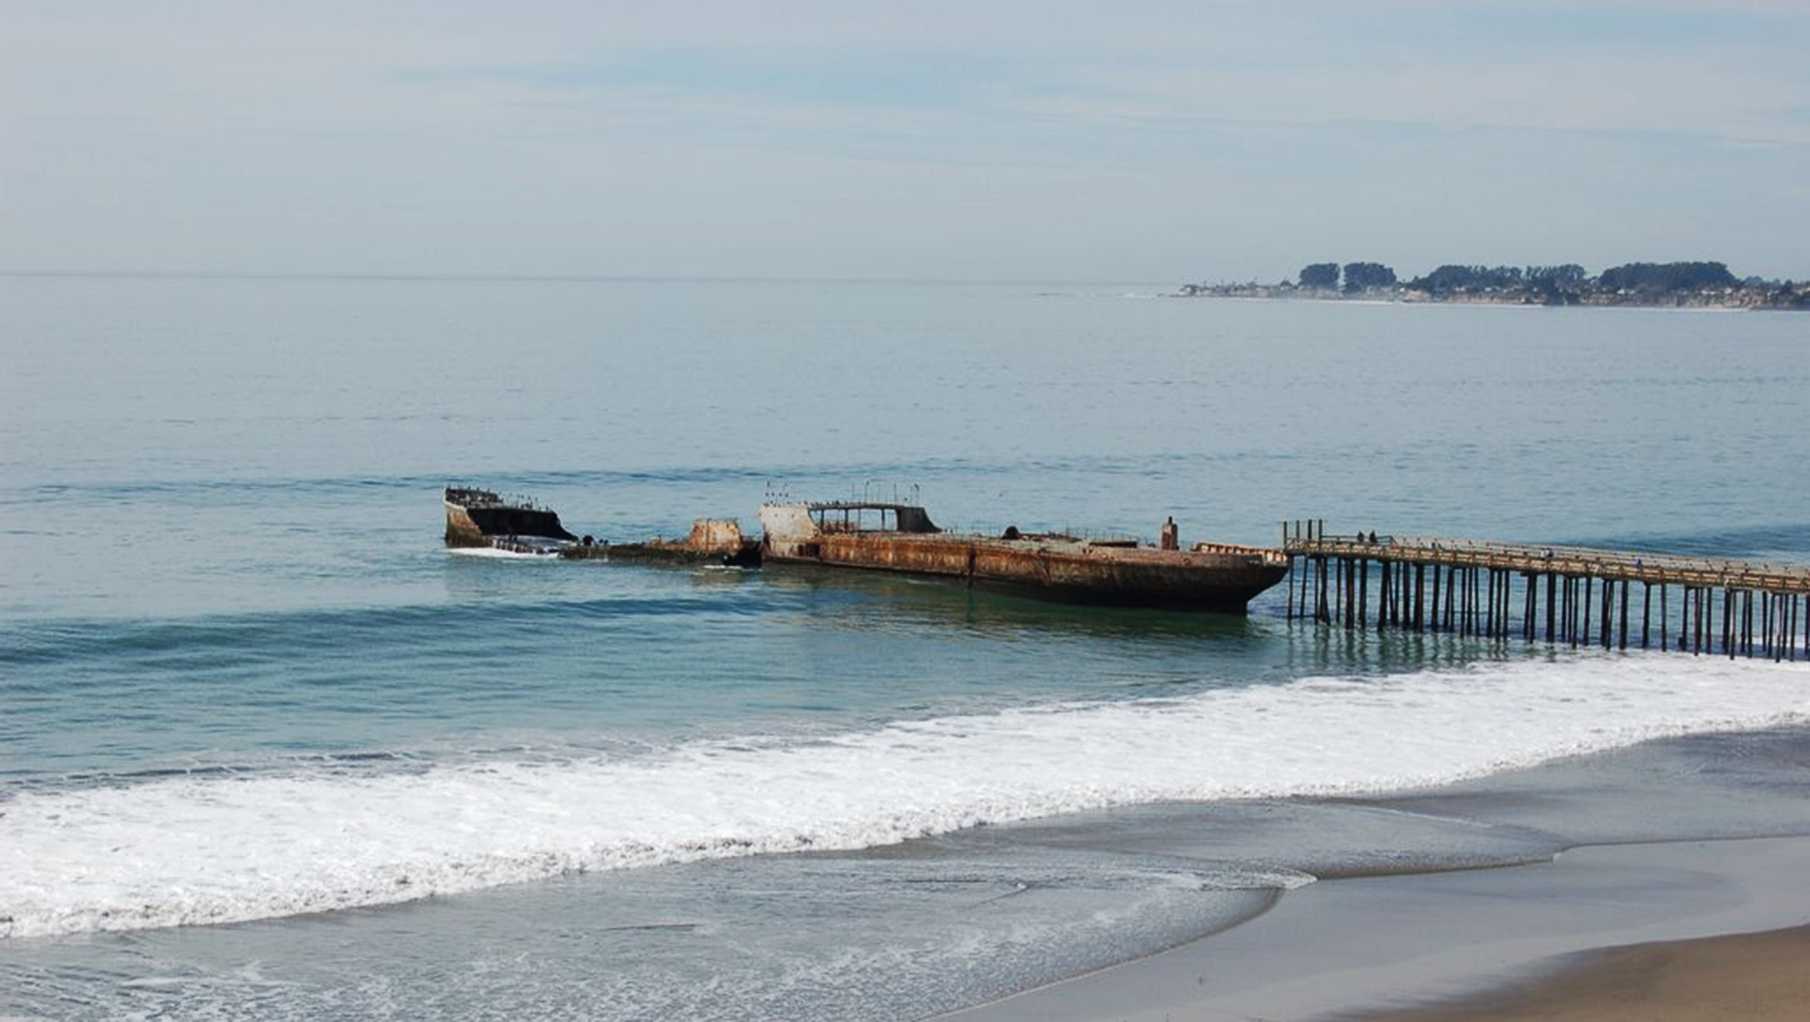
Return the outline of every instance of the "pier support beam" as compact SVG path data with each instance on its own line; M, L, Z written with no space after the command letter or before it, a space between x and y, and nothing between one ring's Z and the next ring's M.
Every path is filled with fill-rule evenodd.
M1426 564L1415 565L1413 625L1414 629L1419 632L1424 630L1424 606L1423 601L1425 581L1425 572Z
M1666 652L1669 648L1668 638L1669 632L1669 613L1667 609L1669 587L1663 581L1660 586L1661 596L1661 649Z
M1725 588L1723 594L1723 608L1722 631L1723 652L1731 659L1736 658L1738 651L1735 630L1736 622L1734 612L1734 606L1736 601L1735 592L1732 588Z
M1292 554L1287 557L1288 567L1288 574L1284 577L1288 580L1285 587L1286 593L1285 620L1292 620L1294 616L1294 582L1295 558ZM1286 523L1284 529L1286 543Z
M1377 614L1377 628L1379 635L1383 632L1387 624L1387 615L1391 575L1389 562L1382 560L1379 564L1380 573L1379 578L1379 600Z
M1432 576L1429 631L1438 632L1440 628L1440 609L1441 605L1440 596L1441 567L1436 561L1432 566Z
M1317 575L1317 558L1304 558L1303 564L1302 591L1300 605L1300 613L1303 618L1309 618L1315 616L1313 604L1310 600L1310 594Z
M1700 637L1702 613L1700 590L1695 587L1686 586L1685 591L1684 607L1688 622L1688 628L1682 629L1688 633L1688 644L1693 655L1698 655L1701 650L1701 641Z
M1689 586L1681 587L1680 644L1680 652L1687 652L1689 648L1689 638L1690 603Z
M1810 657L1810 595L1803 598L1804 610L1801 614L1798 610L1798 598L1793 596L1793 606L1794 624L1796 619L1801 617L1805 619L1805 648L1807 657ZM1794 641L1792 645L1791 660L1795 662L1797 646ZM1791 631L1794 635L1797 629L1793 627Z
M1404 562L1399 562L1397 572L1395 623L1400 628L1412 627L1412 599L1413 593L1411 564Z
M1742 590L1741 633L1740 644L1743 655L1753 657L1753 595L1752 590Z
M1614 590L1614 586L1612 581L1605 579L1601 608L1601 644L1605 650L1611 648L1612 634L1612 621Z
M1619 648L1627 649L1627 579L1622 579L1622 643Z
M1327 558L1323 556L1317 558L1317 572L1316 617L1318 621L1324 622L1329 621L1327 585Z
M1503 593L1503 618L1502 635L1505 639L1511 637L1513 624L1514 583L1518 573L1509 569L1505 574ZM1529 618L1523 598L1521 621L1523 631L1525 631ZM1525 584L1524 574L1522 578Z
M1357 581L1356 575L1360 562L1354 557L1340 557L1340 579L1338 585L1338 596L1340 603L1335 616L1338 623L1347 630L1352 627L1359 609L1356 605Z
M1565 576L1561 581L1561 631L1560 636L1562 642L1570 642L1573 634L1573 593L1574 587L1572 578Z
M1456 634L1459 628L1461 602L1460 597L1460 572L1456 565L1447 566L1446 621L1446 631Z
M1588 644L1591 632L1591 617L1592 609L1591 605L1594 599L1594 576L1586 575L1585 580L1584 593L1582 599L1582 623L1581 630L1584 643Z
M1334 559L1332 570L1333 593L1330 599L1330 606L1333 620L1338 621L1342 620L1340 604L1344 586L1344 571L1346 558L1340 557Z
M1768 591L1762 593L1762 614L1764 623L1763 634L1763 655L1771 656L1774 639L1773 602L1772 593Z
M1546 574L1546 637L1549 645L1555 641L1555 614L1557 603L1556 592L1557 574L1548 570Z

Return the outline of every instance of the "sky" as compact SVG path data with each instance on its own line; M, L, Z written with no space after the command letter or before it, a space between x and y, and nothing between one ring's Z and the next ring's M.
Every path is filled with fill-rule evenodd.
M799 277L1180 282L1281 279L1311 261L1381 260L1408 274L1442 263L1581 263L1592 269L1631 260L1722 259L1740 274L1810 279L1810 2L1433 3L1420 0L1143 3L739 3L312 3L5 0L0 42L0 271Z

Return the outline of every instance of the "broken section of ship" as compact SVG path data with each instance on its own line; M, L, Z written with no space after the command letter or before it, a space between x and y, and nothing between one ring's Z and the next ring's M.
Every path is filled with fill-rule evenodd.
M1057 534L1022 534L1014 527L998 537L947 533L936 526L922 506L864 501L770 502L760 508L763 559L772 562L809 563L947 577L1077 602L1244 613L1250 600L1288 574L1287 558L1278 550L1204 542L1182 551L1174 521L1165 522L1160 544L1154 548L1129 540L1098 541Z
M744 536L735 520L698 519L687 536L677 540L653 539L637 543L612 544L574 535L564 528L555 512L526 497L506 498L493 491L469 487L446 486L443 495L446 520L445 543L453 548L489 548L512 553L562 557L566 559L636 560L757 567L761 560L759 543Z
M447 546L459 548L506 547L507 542L515 542L527 548L519 552L556 552L561 544L576 542L580 539L564 529L556 513L527 498L505 498L496 492L479 488L447 486L442 494L446 521L445 540Z

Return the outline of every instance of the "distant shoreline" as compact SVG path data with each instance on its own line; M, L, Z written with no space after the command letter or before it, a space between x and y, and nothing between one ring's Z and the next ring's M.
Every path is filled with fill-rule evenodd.
M1244 283L1184 284L1174 294L1179 297L1231 297L1264 299L1361 300L1412 303L1717 309L1810 311L1810 283L1735 275L1726 264L1712 260L1660 263L1638 262L1609 267L1594 275L1576 263L1528 266L1444 264L1425 274L1404 280L1392 267L1378 262L1314 263L1304 266L1295 278L1268 285L1252 280Z
M1720 311L1810 311L1810 286L1787 291L1781 300L1776 290L1745 288L1721 291L1656 294L1582 293L1555 300L1524 292L1468 292L1442 295L1402 288L1373 289L1351 292L1294 286L1243 284L1185 285L1165 297L1344 302L1383 304L1427 304L1565 308L1570 307L1672 309Z

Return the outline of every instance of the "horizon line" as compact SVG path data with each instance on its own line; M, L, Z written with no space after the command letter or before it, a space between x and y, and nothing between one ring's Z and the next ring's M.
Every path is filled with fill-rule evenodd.
M807 283L967 285L1075 285L1108 286L1151 285L1155 280L1107 280L1068 278L956 278L903 276L614 274L600 273L391 272L140 270L0 269L0 278L27 279L62 278L66 279L277 280L426 282L549 283Z

